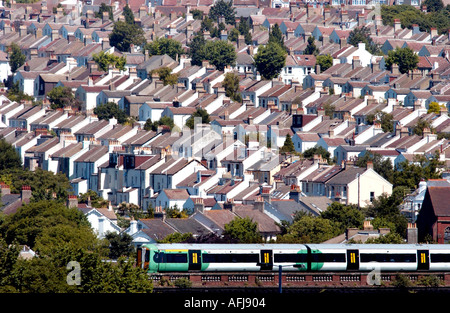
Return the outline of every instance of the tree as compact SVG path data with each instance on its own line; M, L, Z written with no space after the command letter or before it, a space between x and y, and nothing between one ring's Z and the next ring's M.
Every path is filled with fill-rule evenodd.
M326 211L322 212L320 216L325 219L327 219L340 224L341 233L343 232L348 228L360 228L363 224L365 218L363 213L354 206L350 205L345 205L338 202L332 202L328 207Z
M380 50L377 44L375 44L370 36L370 28L366 27L367 26L364 26L360 27L355 27L349 34L348 42L352 45L356 47L357 47L359 43L365 43L366 50L373 54L379 53L381 51Z
M122 233L117 233L109 232L104 236L109 242L109 258L116 260L117 259L122 256L131 256L134 251L133 245L133 238L128 234L124 232Z
M184 50L183 50L180 42L171 38L160 37L150 42L145 45L144 49L149 51L149 55L163 55L165 54L171 57L172 59L177 60L181 54L184 54Z
M206 44L206 41L203 35L203 33L199 32L201 33L197 33L188 45L189 49L189 55L191 58L191 64L200 66L202 65L202 61L205 60L205 53L204 48Z
M186 121L186 127L187 125L190 129L194 129L196 117L201 119L201 123L204 124L208 124L210 123L210 119L209 115L206 110L205 110L201 108L197 108L195 113L194 111L193 115Z
M310 36L308 39L308 43L306 49L305 47L304 54L307 55L315 55L315 56L319 54L319 50L316 46L314 42L315 40L313 36Z
M203 52L204 50L203 60L209 60L211 64L215 66L219 71L223 71L225 67L229 65L234 66L237 57L236 52L234 47L231 43L224 41L220 40L218 41L208 41L205 46Z
M382 130L386 133L389 132L393 132L394 130L393 122L393 118L392 114L379 110L374 111L376 112L367 115L366 118L367 122L369 125L373 125L376 121L379 121L381 125Z
M135 19L134 15L132 11L128 5L128 4L124 7L123 12L123 14L125 18L125 22L130 25L134 25L135 23L134 19Z
M438 12L444 9L444 4L442 0L426 0L422 2L422 6L426 6L427 10L427 12Z
M15 73L17 70L19 68L25 63L26 59L26 57L22 52L20 48L17 44L13 42L8 49L9 55L9 64L13 73Z
M392 163L389 159L383 159L383 156L380 154L371 152L367 152L361 157L359 157L355 164L356 166L361 167L366 167L368 162L372 162L374 171L375 171L389 182L393 183L393 178L394 172L393 174L394 169Z
M281 47L277 44L272 42L267 44L266 46L260 46L257 53L254 58L256 67L264 79L272 79L277 77L285 65L286 59L286 51Z
M144 32L142 28L137 26L134 24L129 24L123 21L117 21L114 25L113 29L109 36L110 44L118 49L119 51L126 52L130 51L130 45L133 44L136 46L142 46L145 44L146 40L144 36Z
M331 156L330 152L321 146L316 145L315 147L311 148L308 149L304 151L303 156L308 159L310 159L314 157L314 155L319 155L329 163L330 163L330 156Z
M238 28L239 34L244 36L245 42L248 45L252 44L252 36L250 32L249 18L247 18L241 17L239 23Z
M235 25L235 18L236 12L234 6L233 8L233 3L234 2L230 1L219 0L215 2L215 4L210 8L209 13L209 18L217 22L219 18L224 18L226 24Z
M169 85L173 86L173 85L177 84L178 80L178 73L172 74L172 69L168 67L160 67L160 68L152 70L149 74L152 75L153 73L157 73L159 77L163 82L164 85Z
M116 68L123 71L125 70L126 58L125 56L118 56L104 51L100 51L98 54L94 54L92 55L93 59L98 65L101 70L107 72L109 68L110 64L111 65Z
M47 95L47 96L51 104L51 108L54 109L63 108L67 106L72 106L77 105L78 107L79 103L78 101L75 97L73 93L71 88L66 86L60 86L53 88Z
M286 47L284 43L284 36L283 36L278 24L275 23L272 27L271 31L269 33L269 43L273 43L277 44L285 50L286 50Z
M94 112L100 120L108 120L112 118L116 118L118 123L123 124L128 121L128 115L122 110L119 107L116 103L112 102L107 102L106 104L102 104L94 108Z
M294 153L296 152L294 144L289 133L288 135L287 133L286 138L284 144L280 150L280 153L284 154L289 153Z
M433 101L429 105L429 109L427 110L427 114L434 113L438 114L440 113L440 109L441 107L438 103Z
M277 242L284 243L320 243L329 239L333 238L341 233L341 225L338 223L331 220L319 217L315 217L308 215L304 215L299 219L297 220L291 225L287 228L287 234L277 237Z
M225 95L235 101L240 102L242 101L242 97L240 93L239 82L240 80L238 75L232 72L229 72L225 74L225 78L222 82L222 85L225 89Z
M172 130L175 125L174 126L174 122L170 117L166 116L162 116L159 121L152 122L151 119L148 119L145 124L144 127L145 130L150 131L148 130L156 131L158 130L158 126L164 125L169 127Z
M98 12L95 12L95 17L101 19L103 18L103 13L106 12L107 12L110 20L113 21L113 7L111 6L106 5L105 3L101 3L100 7Z
M94 207L95 208L104 208L108 206L108 201L99 196L96 192L90 189L85 193L80 193L78 196L78 203L83 203L88 204L90 201L90 206Z
M224 225L224 229L223 236L228 237L232 239L237 239L239 243L260 243L262 240L261 236L258 231L258 224L247 217L244 218L236 217L229 223Z
M404 74L416 68L419 61L418 55L412 50L408 47L401 48L397 47L396 49L388 52L388 56L386 59L386 65L388 69L392 69L392 64L397 64L399 68L400 73Z
M333 59L331 55L329 54L325 54L327 55L318 55L316 58L316 65L320 65L320 69L321 71L325 71L333 65Z
M12 145L7 142L4 138L0 138L0 171L6 170L9 169L21 169L22 167L21 157L20 156Z

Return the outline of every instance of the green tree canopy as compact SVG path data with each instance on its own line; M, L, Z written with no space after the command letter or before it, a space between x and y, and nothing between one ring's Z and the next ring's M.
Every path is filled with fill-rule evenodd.
M280 150L280 153L284 154L287 153L294 153L296 152L294 144L289 133L288 135L287 133L286 138L284 144Z
M172 130L175 125L173 119L167 116L162 116L159 121L152 122L151 119L148 119L145 124L144 127L145 130L148 130L157 131L158 127L162 125L169 126L171 130Z
M173 86L173 85L177 84L178 80L178 73L172 74L172 69L168 67L160 67L160 68L152 70L149 74L150 74L150 76L155 73L157 73L160 79L161 80L162 80L164 85L169 85Z
M233 239L237 239L241 243L260 243L262 240L261 236L258 231L258 224L247 217L243 218L237 217L224 226L224 231L223 235Z
M21 169L22 167L21 157L20 156L12 145L7 142L4 138L0 138L0 171L11 169Z
M386 65L388 69L392 69L392 64L397 64L399 68L400 73L404 74L416 68L419 61L418 55L414 53L415 52L408 47L402 48L397 47L395 50L390 50L386 59Z
M236 12L234 6L233 8L233 3L234 2L230 1L219 0L215 2L215 4L210 8L209 13L209 18L217 22L219 18L224 18L226 24L235 25Z
M118 123L123 124L127 122L129 117L128 116L125 112L126 111L121 110L117 104L113 102L107 102L106 104L102 104L94 108L94 112L100 120L108 120L112 118L116 118Z
M286 50L286 47L284 43L284 37L278 24L276 22L272 27L271 31L269 33L269 43L273 43L277 44L285 50Z
M145 45L144 49L149 51L149 55L163 55L165 54L171 57L172 59L177 60L181 54L184 54L184 50L183 50L180 42L171 38L161 37L149 42Z
M92 55L93 59L98 65L100 70L107 72L109 68L110 65L120 70L125 70L126 58L125 56L118 56L104 51L100 51L98 54L94 54Z
M73 93L71 88L67 86L59 86L54 88L49 92L48 92L47 96L51 104L51 108L54 109L63 108L69 106L75 107L79 107L80 106L80 102L76 99Z
M26 57L22 52L20 48L17 44L13 42L9 47L8 49L9 55L9 64L13 73L15 73L17 70L19 68L25 63L26 59Z
M142 28L134 24L129 24L123 21L116 21L114 25L113 29L109 36L110 44L118 49L119 51L126 52L130 51L130 45L133 44L136 46L142 46L147 42L144 36L144 32Z
M240 93L239 82L240 80L238 75L232 72L229 72L225 74L225 78L222 82L222 85L225 89L225 95L235 101L240 102L242 101L242 97Z
M332 238L340 234L341 230L340 224L331 220L319 217L315 217L308 215L304 215L297 220L291 225L287 229L287 233L277 238L277 242L284 243L320 243L327 240Z
M310 36L307 41L308 42L307 46L304 51L304 54L307 55L318 55L319 53L319 49L317 48L315 44L315 40L313 36Z
M359 43L364 43L367 51L368 51L372 54L376 54L380 52L380 49L378 45L374 42L373 41L370 35L371 33L370 28L366 27L367 26L364 26L360 27L356 27L350 32L348 40L349 44L353 45L353 46L357 47Z
M333 59L331 55L329 54L325 54L327 55L317 55L316 58L316 64L320 65L320 69L321 71L325 71L333 65Z
M308 159L310 159L314 157L314 155L319 155L329 163L331 162L330 158L331 156L330 152L321 146L315 145L317 146L308 149L303 152L303 156Z
M212 65L216 66L217 70L223 71L225 67L229 65L234 67L237 55L234 47L231 43L224 41L220 40L218 41L208 41L204 48L204 55L203 60L209 60Z
M272 42L267 44L266 46L260 46L257 53L254 58L256 67L264 79L272 79L278 77L282 69L285 65L286 59L286 51L281 47L277 44Z
M201 119L201 123L204 124L208 124L210 123L210 119L209 115L207 111L201 108L197 108L195 113L194 111L193 115L186 121L186 127L187 125L190 129L194 129L195 125L195 121L196 117Z

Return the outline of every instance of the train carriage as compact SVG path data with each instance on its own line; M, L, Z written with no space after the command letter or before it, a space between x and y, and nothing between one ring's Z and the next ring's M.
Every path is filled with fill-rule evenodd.
M375 269L382 271L438 271L450 269L450 245L370 244L215 244L147 244L138 249L137 265L146 268L150 272L226 271L244 272L267 271L278 271L280 266L286 271L371 271Z

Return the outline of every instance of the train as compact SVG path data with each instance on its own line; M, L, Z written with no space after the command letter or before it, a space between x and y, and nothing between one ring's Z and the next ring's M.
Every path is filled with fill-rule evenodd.
M136 265L151 273L178 272L244 272L279 271L282 267L283 271L328 272L341 271L371 271L375 269L382 271L450 271L450 245L438 244L186 244L182 243L172 244L155 244L143 244L138 248Z

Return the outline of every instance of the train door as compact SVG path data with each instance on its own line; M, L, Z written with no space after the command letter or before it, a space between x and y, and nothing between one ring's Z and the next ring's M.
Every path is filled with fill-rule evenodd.
M347 250L347 270L358 270L359 268L359 250L349 250L351 249Z
M273 255L272 250L261 250L260 255L260 262L261 270L272 270L273 266Z
M201 270L201 263L202 265L201 256L201 250L189 250L189 270Z
M427 250L418 250L417 252L418 266L417 270L429 270L430 265L429 258L429 251Z

